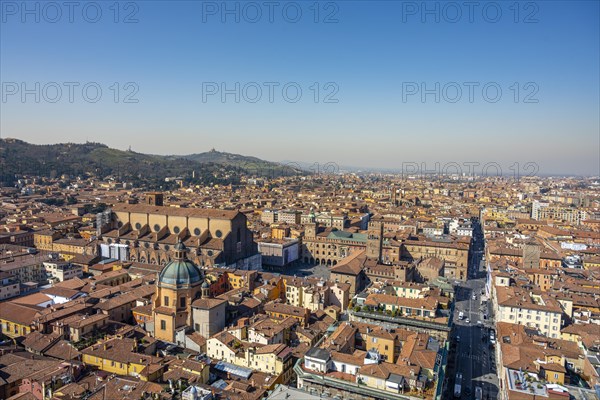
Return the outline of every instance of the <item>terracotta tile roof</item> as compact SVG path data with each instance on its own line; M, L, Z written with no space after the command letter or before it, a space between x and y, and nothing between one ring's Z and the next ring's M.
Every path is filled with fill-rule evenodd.
M190 208L183 208L163 206L156 206L141 204L128 204L120 203L113 206L112 210L116 212L143 213L164 215L171 216L176 216L204 218L226 219L231 220L241 213L234 211L214 209Z
M285 344L272 344L270 345L266 345L256 350L256 354L273 354L278 355L288 348Z
M395 305L400 307L419 308L433 310L437 308L438 303L436 299L429 296L422 298L410 298L400 297L392 295L372 293L367 296L365 303L366 305L375 306L386 304Z
M12 383L18 382L24 378L32 376L35 373L46 370L47 371L53 371L61 365L62 361L56 360L41 356L36 356L29 353L12 353L0 357L0 374L9 384Z
M3 302L0 306L0 319L6 320L11 322L29 326L32 324L38 311L37 309L18 304L11 302Z
M21 344L26 348L38 353L42 353L53 344L60 340L60 335L54 334L45 334L35 331L28 334Z
M274 302L266 303L264 307L265 312L281 313L287 315L304 317L307 313L307 309L302 307L298 307L282 303Z
M196 308L205 309L211 309L219 306L227 302L226 300L217 298L201 298L192 302L192 307Z
M332 274L333 273L337 273L341 274L357 276L365 267L366 261L367 263L367 258L364 251L359 251L361 252L356 252L343 260L330 270Z
M358 350L355 350L353 354L350 354L334 351L331 352L331 358L335 361L341 362L361 367L364 365L364 361L366 352Z
M52 345L45 351L45 355L59 359L66 360L74 360L79 359L81 353L69 342L64 340L60 340Z
M14 303L23 305L28 306L35 306L52 300L52 298L47 295L43 293L35 293L14 299L11 301Z
M133 350L136 344L134 339L124 338L113 338L93 345L82 350L81 353L123 363L128 363L133 362L147 365L154 364L158 364L162 363L163 359L158 357L151 356L144 354L134 352Z

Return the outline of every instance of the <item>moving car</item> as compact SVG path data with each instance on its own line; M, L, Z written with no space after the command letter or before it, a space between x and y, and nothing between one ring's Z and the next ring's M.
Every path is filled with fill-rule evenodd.
M464 314L461 310L461 312L459 312L459 320L462 320L464 318Z
M462 375L461 373L457 373L456 376L454 390L454 397L456 398L460 398L461 396L462 391L461 388L462 379Z
M475 389L475 399L478 400L482 400L483 397L482 392L482 388L478 386L476 386Z

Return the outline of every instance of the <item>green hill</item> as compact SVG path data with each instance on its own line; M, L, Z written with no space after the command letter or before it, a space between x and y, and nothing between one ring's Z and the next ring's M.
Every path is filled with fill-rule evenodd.
M166 177L179 177L190 183L206 184L211 183L237 183L242 176L266 177L299 174L301 170L251 157L213 151L185 156L170 156L154 155L114 149L100 143L66 143L46 145L35 145L16 139L0 139L0 181L5 185L12 185L19 176L39 176L53 178L64 175L75 176L92 176L102 179L112 176L116 179L150 186L164 186Z
M202 163L212 163L221 165L238 167L251 174L257 176L282 176L306 173L306 171L302 169L295 163L276 163L267 161L254 157L217 151L214 149L208 152L194 154L182 156L172 156Z

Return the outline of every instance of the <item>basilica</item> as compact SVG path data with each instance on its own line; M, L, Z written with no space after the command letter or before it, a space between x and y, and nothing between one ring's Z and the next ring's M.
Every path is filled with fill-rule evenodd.
M172 260L166 264L159 275L156 287L156 291L152 304L154 324L154 336L158 339L173 343L178 342L177 337L195 327L202 333L209 336L214 333L220 331L225 326L226 302L222 300L205 301L210 298L210 287L209 282L205 280L202 270L187 258L187 247L180 241L174 247Z

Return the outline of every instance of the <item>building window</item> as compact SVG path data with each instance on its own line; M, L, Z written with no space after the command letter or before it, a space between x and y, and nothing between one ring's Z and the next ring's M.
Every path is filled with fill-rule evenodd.
M217 238L221 238L222 236L222 231L220 230L216 230L215 234Z
M180 300L180 307L182 307L182 308L186 307L186 301L185 297L181 297Z
M199 236L201 232L202 231L198 228L195 228L194 231L193 230L195 236Z
M169 298L168 296L164 296L164 306L169 306Z
M166 330L166 321L164 320L159 321L161 322L160 324L161 330Z

